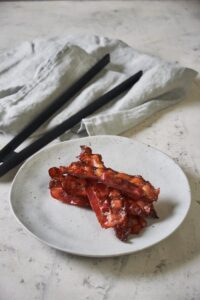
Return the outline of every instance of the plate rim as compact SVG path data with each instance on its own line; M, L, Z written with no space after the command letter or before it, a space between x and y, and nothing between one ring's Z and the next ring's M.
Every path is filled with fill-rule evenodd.
M123 136L111 135L99 135L95 136L90 136L73 139L65 141L60 141L46 146L27 159L20 167L14 177L10 187L9 196L9 205L13 215L19 224L23 226L23 228L35 238L44 244L50 247L63 252L73 255L85 257L98 258L105 258L121 256L132 254L145 250L154 246L160 243L171 236L183 223L190 209L191 205L191 189L189 181L187 176L183 170L177 162L167 154L161 150L150 145L139 141L134 139L128 138ZM124 140L136 143L152 149L160 153L165 156L174 163L179 170L182 174L185 179L187 185L188 197L188 201L187 206L182 216L181 220L176 227L165 236L159 240L143 247L140 249L133 249L121 252L117 252L113 254L91 254L84 253L77 251L72 251L68 249L60 247L48 242L43 239L39 237L34 233L27 227L23 223L17 216L14 210L12 202L12 193L15 182L18 176L23 170L25 168L29 161L38 156L42 152L48 151L50 149L58 146L62 144L69 144L75 142L79 142L82 140L98 139L101 138L112 138L120 140Z

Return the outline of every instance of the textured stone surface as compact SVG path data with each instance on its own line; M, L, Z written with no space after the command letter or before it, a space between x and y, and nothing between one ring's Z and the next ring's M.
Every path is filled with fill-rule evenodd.
M13 216L9 206L9 190L15 170L0 180L0 233L0 300L16 300L27 299L50 300L59 299L104 300L108 299L167 300L171 298L177 300L200 300L199 278L200 274L200 238L199 234L200 218L200 151L199 127L200 121L200 84L198 79L186 101L156 115L133 130L128 131L124 135L153 146L165 152L177 161L187 174L191 185L192 193L192 203L190 211L182 226L168 239L151 248L133 255L110 259L97 259L83 258L65 254L50 248L35 239L23 229ZM182 64L200 71L200 1L153 1L113 1L37 2L0 2L0 52L25 40L29 40L38 37L85 33L103 35L123 40L139 50L160 56L164 59L178 61ZM7 138L2 136L1 141L1 146Z

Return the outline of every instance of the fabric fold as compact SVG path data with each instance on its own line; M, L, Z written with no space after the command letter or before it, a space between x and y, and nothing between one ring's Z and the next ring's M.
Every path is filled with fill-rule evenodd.
M126 93L114 100L91 116L87 117L69 133L64 134L66 138L72 137L74 132L91 135L108 134L119 134L139 124L155 113L179 102L184 98L197 74L194 70L182 67L175 63L166 62L156 57L139 52L121 41L95 36L71 36L64 38L54 38L46 40L37 40L23 43L18 47L0 55L0 132L15 135L21 129L45 107L50 103L92 66L99 59L106 53L111 53L111 64L97 76L61 110L57 113L37 131L38 135L60 123L127 78L140 70L144 72L140 80Z

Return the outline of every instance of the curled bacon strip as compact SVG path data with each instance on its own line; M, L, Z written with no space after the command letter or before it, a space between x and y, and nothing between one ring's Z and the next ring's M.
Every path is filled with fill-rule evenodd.
M150 182L146 181L141 175L134 176L123 173L117 172L109 168L106 168L102 159L102 156L99 154L93 154L91 148L90 148L86 146L81 146L81 153L79 157L80 161L94 168L98 168L96 172L98 177L100 175L102 176L102 180L106 182L107 185L111 184L112 187L113 185L117 188L122 190L123 192L128 193L129 192L131 197L133 191L133 196L134 198L134 194L133 187L137 187L141 189L143 191L138 193L141 195L143 193L144 198L148 199L150 202L153 201L157 200L159 193L160 190L153 187ZM104 169L105 172L101 172L99 169ZM129 191L126 190L130 188L130 193ZM120 184L120 187L117 185Z
M112 170L111 168L106 168L103 163L100 155L96 154L92 154L91 149L85 146L81 146L82 151L80 155L80 161L71 163L68 167L61 167L63 174L70 174L78 177L94 179L106 184L107 185L120 190L127 195L135 200L140 199L145 199L145 201L152 202L157 200L160 190L153 187L149 182L144 180L142 176L134 176Z
M52 197L65 203L77 206L84 207L90 207L90 203L87 196L85 189L85 180L83 184L83 180L81 179L70 176L58 176L60 177L56 177L52 178L49 184L50 192ZM52 168L50 173L53 174L53 171L57 171Z
M103 228L108 228L113 227L118 238L125 241L130 234L138 234L147 224L145 217L150 217L157 218L157 214L152 203L158 199L159 189L155 189L149 182L144 180L142 176L134 176L123 173L117 172L109 168L106 168L100 154L93 154L91 148L85 146L81 146L82 151L79 157L79 161L71 163L69 166L62 166L58 168L54 167L49 169L49 173L51 180L49 185L52 197L53 197L66 203L83 207L91 207L95 213L99 222Z
M123 223L118 225L114 227L115 233L116 235L120 240L125 241L127 240L129 235L132 234L139 234L141 230L147 226L147 223L145 219L141 217L137 216L130 218L126 218Z
M79 160L85 164L94 168L105 168L104 163L100 154L93 154L91 148L87 146L83 145L82 147L81 145L81 152L79 156Z
M116 225L120 224L125 220L127 213L125 207L125 205L123 199L118 191L104 185L105 184L99 183L89 183L86 189L87 193L91 206L95 213L99 222L103 228L107 228L116 226Z

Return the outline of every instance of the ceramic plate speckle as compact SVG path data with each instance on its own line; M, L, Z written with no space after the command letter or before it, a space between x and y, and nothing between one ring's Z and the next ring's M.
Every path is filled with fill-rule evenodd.
M183 172L177 164L165 154L153 148L130 139L114 136L95 136L59 143L46 148L31 157L19 170L13 182L10 195L12 208L15 215L20 222L36 237L48 245L66 252L84 256L97 257L104 257L121 255L135 252L146 248L155 244L169 236L183 221L188 211L190 204L190 191L187 179ZM75 160L80 151L80 145L90 145L94 152L102 154L105 165L115 169L121 171L131 174L139 174L152 183L156 187L160 187L161 191L156 207L159 216L159 220L153 221L141 234L132 237L128 243L122 242L116 238L113 229L102 229L99 224L93 212L88 209L79 208L64 204L50 197L48 186L49 180L48 169L53 166L65 165L70 163Z

